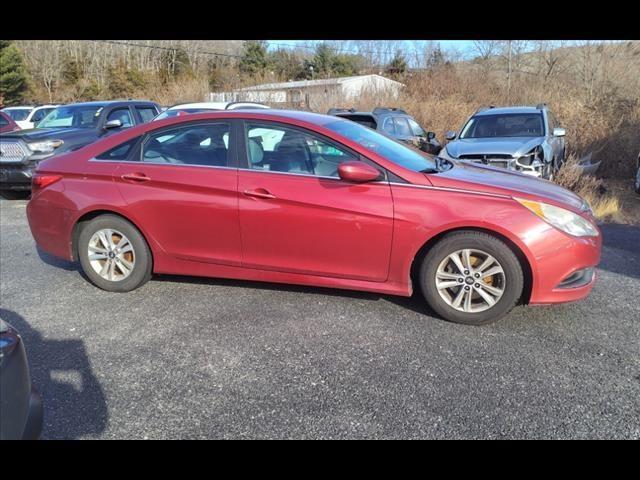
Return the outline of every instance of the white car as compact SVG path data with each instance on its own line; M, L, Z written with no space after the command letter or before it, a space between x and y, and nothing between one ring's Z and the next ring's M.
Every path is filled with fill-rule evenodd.
M271 107L260 103L252 102L201 102L199 103L192 103L180 104L169 107L153 119L154 121L177 116L182 114L199 113L209 111L244 109L267 109Z
M35 125L39 122L49 113L59 106L57 105L41 105L37 106L20 106L3 108L2 111L11 117L23 130L35 128Z

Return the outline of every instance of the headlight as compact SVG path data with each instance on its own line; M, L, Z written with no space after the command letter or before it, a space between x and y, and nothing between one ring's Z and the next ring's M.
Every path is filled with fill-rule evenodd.
M28 148L34 152L49 153L53 152L57 148L63 144L63 140L47 140L47 141L27 143Z
M555 227L571 235L578 236L598 236L598 231L589 221L578 215L568 210L541 202L537 202L529 200L513 198L542 219Z

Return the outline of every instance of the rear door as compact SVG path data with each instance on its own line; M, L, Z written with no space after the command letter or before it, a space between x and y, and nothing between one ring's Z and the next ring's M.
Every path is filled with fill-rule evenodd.
M247 122L240 147L244 152L245 165L239 171L239 208L244 267L381 282L387 280L393 229L393 208L390 187L382 172L381 181L359 184L345 182L338 177L337 168L341 162L361 159L355 152L311 131L274 122Z
M122 194L131 211L167 253L181 259L236 266L240 265L241 250L239 233L236 156L233 138L233 122L225 119L183 124L153 131L141 139L133 158L119 164L115 179Z

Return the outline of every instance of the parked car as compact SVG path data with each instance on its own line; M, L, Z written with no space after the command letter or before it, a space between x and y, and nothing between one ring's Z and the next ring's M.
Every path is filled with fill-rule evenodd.
M78 260L88 279L103 290L125 292L140 287L155 273L246 279L368 291L409 297L416 286L436 312L453 322L483 324L504 316L516 303L551 304L584 299L592 289L600 256L601 236L587 203L575 194L553 183L484 166L449 161L428 155L350 120L303 111L245 110L184 115L135 127L76 151L39 163L26 216L36 243L46 252L70 260Z
M31 440L39 438L42 429L43 417L43 408L40 395L31 382L25 349L21 338L15 329L0 318L0 440Z
M167 118L178 116L182 114L199 113L210 111L245 109L269 109L270 107L261 103L251 102L202 102L196 103L178 104L165 109L153 120L161 120Z
M37 106L27 106L7 107L2 110L10 116L19 125L21 129L31 129L47 115L53 110L59 106L57 105L41 105Z
M326 113L354 121L372 129L376 130L393 138L413 145L427 153L438 154L441 149L441 144L437 140L434 132L428 132L411 116L401 109L395 108L377 107L371 112L361 112L354 109L332 108Z
M636 172L635 185L634 183L636 193L640 194L640 154L639 152L636 162Z
M76 150L99 139L117 132L151 120L157 115L159 108L156 103L144 101L109 101L80 103L65 105L55 109L42 120L35 129L18 131L2 135L0 146L0 195L8 199L27 198L31 188L32 173L38 163L44 159L63 153Z
M17 130L20 130L20 126L7 114L0 110L0 133L5 133Z
M565 131L545 104L535 106L515 107L489 107L479 109L466 121L459 134L450 130L445 137L449 141L439 154L443 158L460 160L499 167L551 180L565 159Z

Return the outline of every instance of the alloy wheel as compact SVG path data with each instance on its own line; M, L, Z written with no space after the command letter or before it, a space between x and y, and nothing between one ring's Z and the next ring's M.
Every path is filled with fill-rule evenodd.
M495 258L486 252L475 249L462 249L452 253L440 262L435 275L435 284L439 295L448 305L457 310L468 313L474 313L481 312L493 307L500 299L504 293L506 285L506 278L503 268Z
M102 229L94 233L88 244L88 256L90 264L96 273L106 280L113 281L120 281L128 277L135 267L135 252L132 244L126 236L117 230L111 229Z

